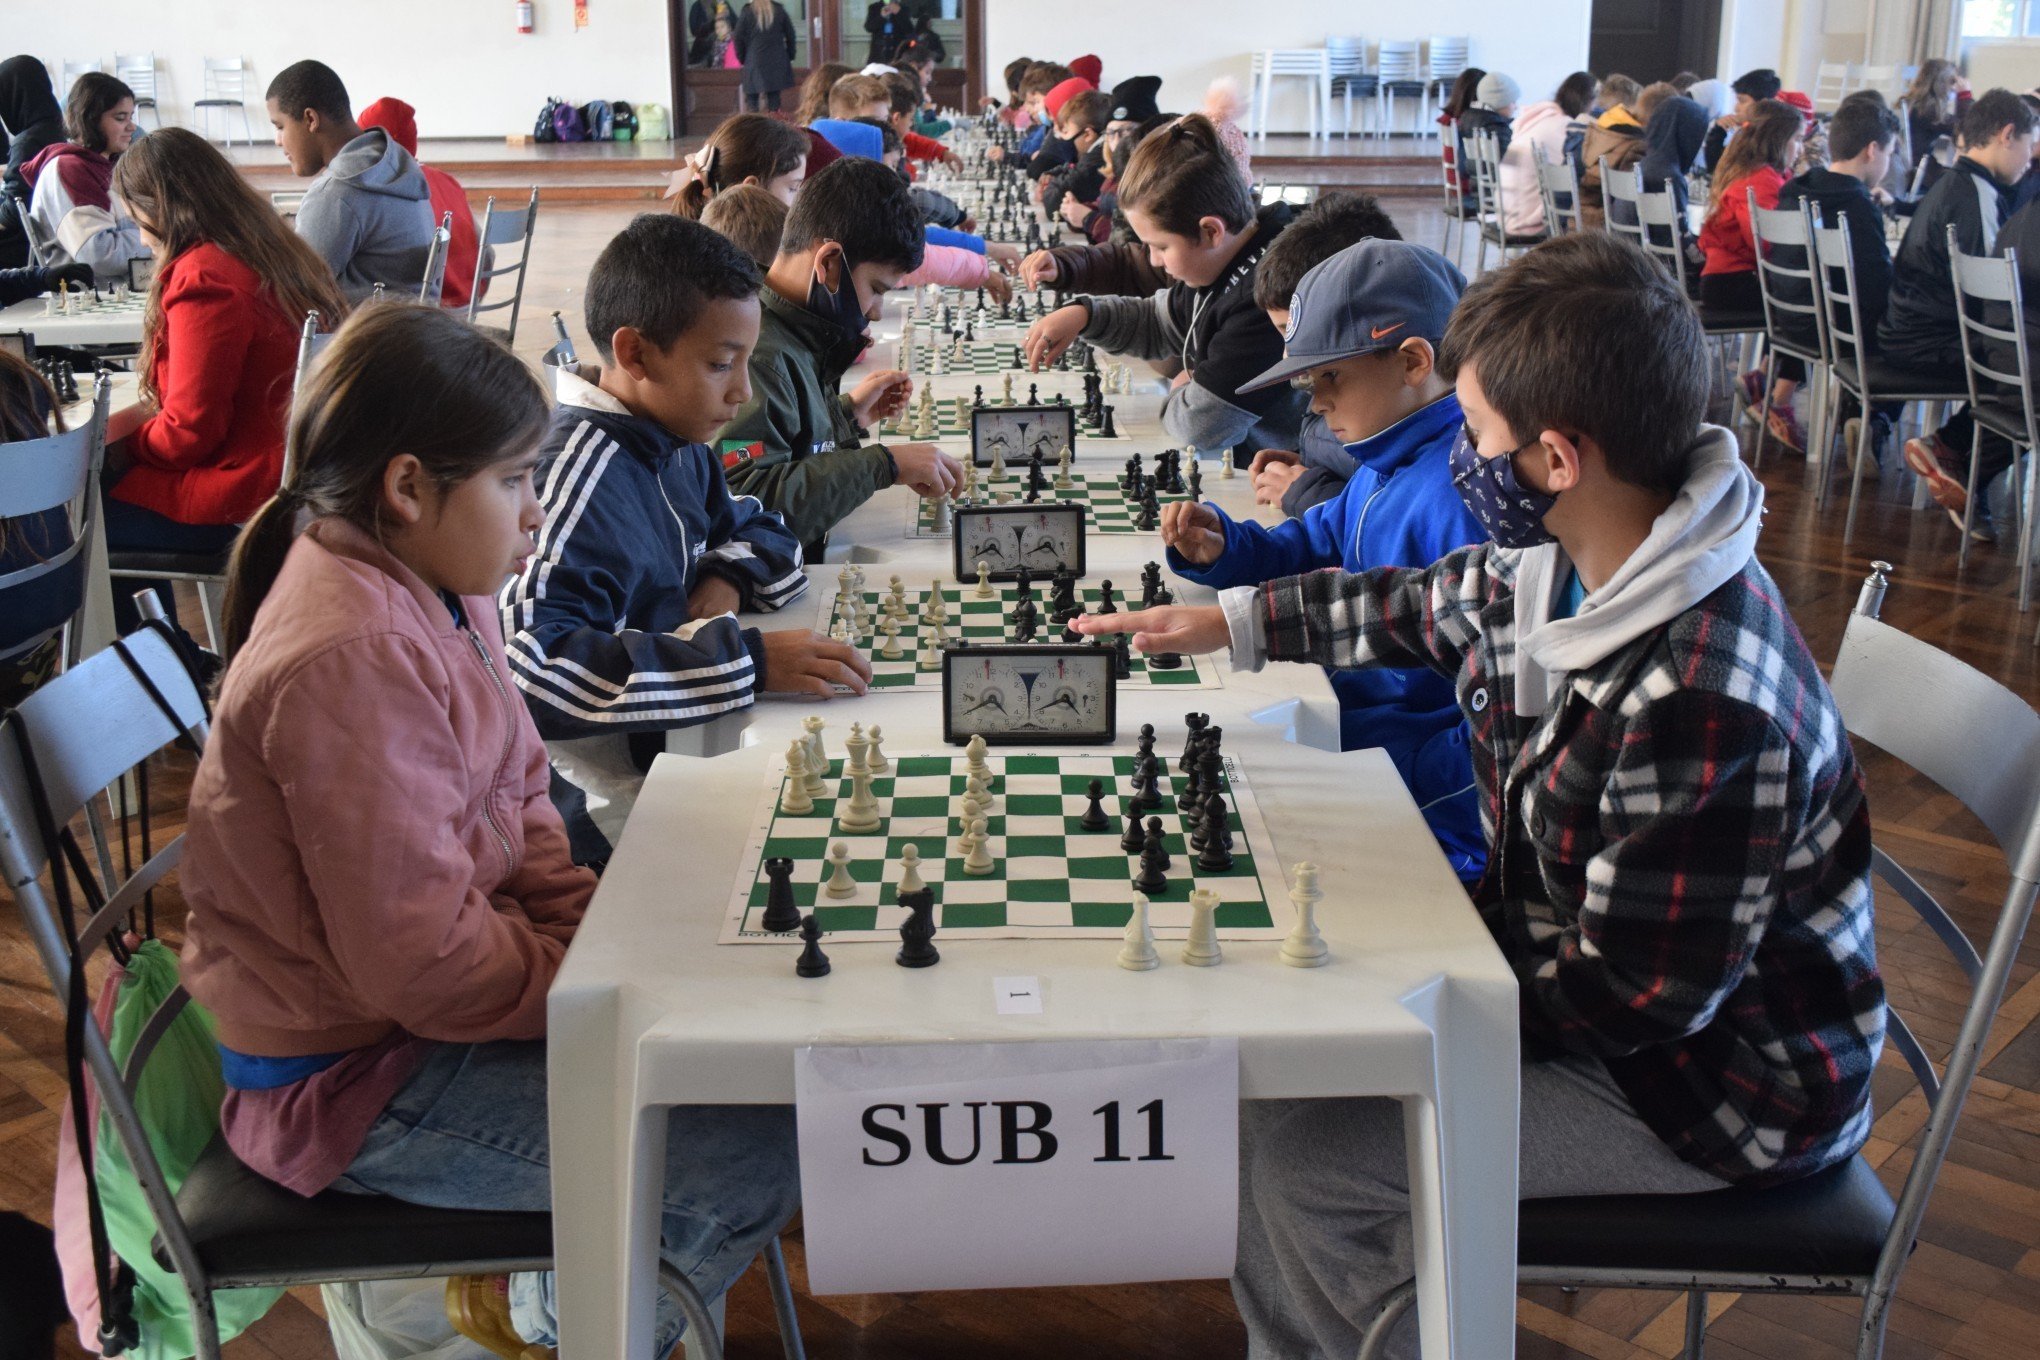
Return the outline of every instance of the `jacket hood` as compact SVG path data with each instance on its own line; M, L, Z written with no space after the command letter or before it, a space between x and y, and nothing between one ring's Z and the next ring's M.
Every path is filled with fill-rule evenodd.
M1705 141L1708 122L1705 110L1693 100L1680 96L1667 99L1652 115L1644 134L1648 149L1643 161L1645 172L1658 178L1683 177L1695 164Z
M1562 124L1570 121L1569 117L1555 101L1547 100L1534 102L1522 107L1518 112L1513 122L1513 136L1520 137L1534 129L1553 122Z
M410 155L416 158L418 141L415 111L407 102L391 97L384 97L371 103L362 110L358 118L358 124L363 130L381 129Z
M429 186L416 160L386 132L379 128L365 131L346 145L327 167L328 175L364 192L381 194L404 200L421 201L429 199Z
M26 55L19 55L0 62L0 122L10 137L21 135L26 129L38 123L62 121L62 110L55 96L47 69L39 59Z
M1567 674L1586 670L1688 610L1741 572L1753 558L1763 512L1763 487L1739 456L1735 435L1719 426L1704 425L1688 448L1686 482L1644 540L1611 579L1589 594L1572 617L1552 619L1552 607L1571 567L1556 543L1524 551L1519 562L1514 611L1521 641L1517 658L1519 712L1528 717L1542 714Z
M1642 126L1628 109L1621 105L1615 105L1604 112L1596 121L1596 126L1606 129L1620 129L1640 132Z
M883 152L883 136L878 128L856 121L832 119L817 119L810 126L842 155L881 160Z
M22 166L22 180L32 190L41 173L57 161L70 158L78 158L82 164L98 169L110 182L112 161L101 153L92 151L75 143L57 142L45 147Z

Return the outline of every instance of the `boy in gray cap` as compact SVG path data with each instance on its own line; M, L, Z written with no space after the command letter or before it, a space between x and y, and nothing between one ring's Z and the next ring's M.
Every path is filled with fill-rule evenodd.
M1457 269L1437 252L1411 243L1370 238L1344 249L1306 273L1289 304L1284 359L1241 389L1256 390L1286 381L1310 391L1311 407L1356 465L1341 493L1272 528L1230 518L1213 504L1178 502L1164 507L1161 527L1171 569L1187 579L1223 590L1334 566L1353 573L1375 566L1423 566L1481 538L1481 529L1453 488L1447 460L1463 418L1451 386L1436 369L1436 351L1465 282ZM1457 873L1468 882L1478 879L1487 858L1464 723L1449 680L1427 670L1331 671L1341 706L1342 748L1384 747L1394 762Z

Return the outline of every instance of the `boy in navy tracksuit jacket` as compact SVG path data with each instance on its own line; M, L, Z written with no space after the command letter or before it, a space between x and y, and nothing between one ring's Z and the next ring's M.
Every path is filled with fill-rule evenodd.
M1431 369L1436 346L1464 283L1456 269L1433 251L1401 242L1368 240L1345 249L1305 275L1292 302L1286 360L1255 380L1256 386L1310 374L1314 406L1356 467L1340 493L1271 528L1232 520L1214 505L1166 506L1163 528L1170 568L1187 579L1223 590L1336 566L1350 572L1386 565L1424 566L1481 538L1482 530L1452 486L1447 459L1464 419L1449 385ZM1450 680L1427 670L1334 670L1329 674L1340 703L1342 748L1385 748L1462 882L1478 880L1487 855L1465 724ZM1368 431L1385 413L1393 423Z
M721 460L704 442L748 394L744 362L758 330L757 267L720 236L683 218L647 215L634 222L598 259L588 285L588 325L607 364L559 369L554 413L534 482L547 518L527 566L503 589L504 637L513 675L562 777L585 794L593 824L613 843L664 733L746 706L762 691L808 690L807 679L855 684L836 665L860 666L849 649L805 631L765 633L738 625L736 610L777 610L805 591L801 547L777 513L727 488ZM664 283L647 283L647 270L665 273Z

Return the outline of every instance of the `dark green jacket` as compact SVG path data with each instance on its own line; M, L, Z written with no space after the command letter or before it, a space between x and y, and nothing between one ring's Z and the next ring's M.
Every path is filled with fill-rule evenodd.
M731 493L752 496L779 513L817 562L829 530L876 492L894 484L893 458L879 445L867 445L838 384L859 350L826 319L783 298L768 285L761 290L761 335L748 363L752 398L720 432ZM763 451L733 466L727 462L736 448L756 444Z

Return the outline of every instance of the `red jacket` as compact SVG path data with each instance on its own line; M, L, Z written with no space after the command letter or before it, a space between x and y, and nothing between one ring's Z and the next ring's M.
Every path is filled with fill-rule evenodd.
M115 498L150 509L182 524L242 524L276 490L281 478L285 428L302 320L286 315L250 268L211 243L202 243L161 264L161 312L152 373L161 406L127 441L135 464L110 490Z
M1714 210L1703 225L1697 241L1706 256L1702 276L1754 272L1756 268L1755 248L1749 216L1749 192L1754 188L1757 205L1765 209L1774 209L1786 178L1771 166L1762 166L1751 174L1731 182L1717 198Z
M941 161L948 150L940 141L907 131L902 138L906 159L924 161Z
M441 304L448 308L465 308L470 300L470 292L480 248L478 227L465 190L451 174L420 163L420 168L427 181L432 213L435 223L448 213L452 214L447 266ZM482 293L486 295L488 280L483 280Z

